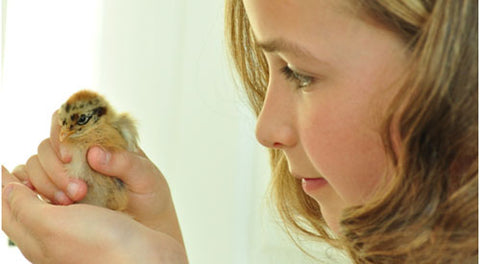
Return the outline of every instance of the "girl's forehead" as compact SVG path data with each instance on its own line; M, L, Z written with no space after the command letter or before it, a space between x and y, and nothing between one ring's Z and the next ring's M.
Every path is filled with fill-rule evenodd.
M278 1L256 0L244 0L245 9L257 43L264 44L277 44L275 45L263 45L267 47L277 47L284 48L289 47L304 54L310 54L310 58L341 68L346 68L347 64L358 63L353 60L370 57L362 55L370 53L389 53L397 49L404 50L403 43L395 40L400 37L378 25L363 19L353 11L350 1L312 0L292 0ZM305 56L300 59L297 55L297 59L310 64ZM294 61L289 61L292 57L282 57L290 62L295 63Z
M244 7L253 29L261 32L255 32L257 36L272 30L281 29L284 34L286 29L306 29L310 30L317 29L321 29L322 25L330 25L338 23L342 20L355 18L352 8L349 1L341 0L284 0L280 1L258 0L244 0ZM301 28L295 27L300 25Z

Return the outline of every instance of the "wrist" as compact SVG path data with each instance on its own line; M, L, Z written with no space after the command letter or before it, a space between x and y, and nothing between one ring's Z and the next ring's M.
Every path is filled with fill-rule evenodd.
M188 260L185 248L183 242L184 241L180 242L176 239L166 234L156 231L151 230L155 233L151 238L151 244L155 246L153 246L153 251L155 255L153 259L156 261L150 263L161 263L188 264Z
M176 240L184 247L183 239L174 204L172 199L167 188L167 191L162 191L168 194L167 199L163 202L163 206L158 206L154 207L154 212L151 210L147 212L149 213L144 215L140 214L133 214L135 220L136 220L145 226L155 231L166 234Z
M163 213L157 223L155 230L160 233L165 234L174 239L184 248L185 248L182 234L175 208L172 201Z
M121 252L119 252L119 258L123 260L114 263L131 263L148 264L152 263L179 264L188 264L186 252L183 244L182 244L174 238L166 234L149 228L140 224L139 229L121 248Z

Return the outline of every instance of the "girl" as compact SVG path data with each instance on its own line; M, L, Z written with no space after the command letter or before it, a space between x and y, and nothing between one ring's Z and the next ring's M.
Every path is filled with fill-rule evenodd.
M477 142L477 1L393 1L389 0L333 1L292 1L227 0L227 34L231 55L258 119L257 139L270 150L273 175L273 194L278 210L291 233L297 230L313 239L324 240L347 251L356 263L477 263L477 159L478 155Z
M260 143L271 149L271 161L273 174L272 194L290 232L298 231L316 240L324 240L347 251L355 263L474 263L477 259L477 1L373 1L293 0L277 1L255 0L228 0L226 4L226 33L234 63L258 120L256 133ZM60 207L40 202L32 191L19 182L31 182L36 191L58 204L69 204L82 198L86 191L85 183L69 179L63 172L63 164L70 161L69 151L57 142L59 128L53 124L51 138L41 143L37 154L11 174L2 169L3 228L33 263L139 263L144 262L183 263L187 261L174 207L164 178L145 155L125 152L107 153L96 147L89 149L88 162L94 170L123 179L131 193L129 212L135 220L107 210L79 204ZM95 225L88 224L90 219L95 219Z

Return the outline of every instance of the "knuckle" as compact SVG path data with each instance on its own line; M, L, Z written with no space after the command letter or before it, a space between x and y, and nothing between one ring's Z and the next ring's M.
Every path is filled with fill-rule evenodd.
M130 155L128 151L125 151L121 150L123 151L114 152L112 156L111 164L116 167L119 171L128 171L133 167L135 166L135 162Z
M66 168L64 167L55 167L50 173L46 173L47 180L53 185L56 186L61 189L65 189L68 183L70 176Z
M32 155L27 161L25 166L26 166L27 171L34 169L38 161L38 156L36 155Z
M44 139L39 145L37 149L38 154L39 153L43 153L45 149L46 150L50 145L50 141L47 137L47 139Z
M149 166L141 156L131 153L127 151L124 151L123 153L125 157L125 160L128 161L128 167L130 170L135 172L144 170L148 169L149 171Z
M11 174L12 174L19 179L25 180L28 179L28 175L26 171L26 165L22 164L20 165L18 165L13 169Z
M20 172L25 171L26 166L24 165L26 164L19 164L21 165L17 165L12 171L12 173L15 172Z
M12 202L12 215L15 221L16 222L22 225L25 223L25 215L22 210L23 209L19 209L18 206L14 206L13 200Z
M145 157L139 156L138 158L140 161L141 166L146 168L150 173L155 174L161 174L161 173L157 166L149 159Z
M121 170L124 174L143 173L149 173L151 170L151 166L148 161L144 158L136 154L126 151L122 151L117 154L119 154L114 166L115 166L119 169L119 173Z
M11 199L10 203L11 211L13 217L15 221L23 225L25 223L27 215L26 217L26 215L24 209L22 205L22 198L17 196L13 196ZM19 187L15 187L13 188L17 188Z

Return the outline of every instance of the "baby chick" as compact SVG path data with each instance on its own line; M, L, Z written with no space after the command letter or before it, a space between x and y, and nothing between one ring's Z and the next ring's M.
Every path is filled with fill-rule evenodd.
M136 151L138 134L133 120L126 113L118 114L103 97L93 91L83 90L72 95L61 107L58 112L58 121L61 127L59 138L60 142L67 145L72 152L72 161L66 165L68 174L74 177L82 179L87 183L88 191L86 195L79 203L91 204L109 208L115 210L124 211L128 204L126 187L122 181L116 178L103 175L91 169L88 164L86 158L88 149L95 145L103 147L106 151L112 151L123 149L130 151Z

